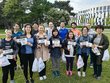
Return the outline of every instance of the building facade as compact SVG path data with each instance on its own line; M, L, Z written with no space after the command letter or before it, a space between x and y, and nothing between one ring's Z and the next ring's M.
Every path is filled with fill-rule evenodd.
M79 11L78 12L74 18L76 23L79 25L83 25L87 23L91 23L89 24L94 25L102 24L100 25L110 26L110 2L107 3L102 5L101 5L90 8L85 10Z

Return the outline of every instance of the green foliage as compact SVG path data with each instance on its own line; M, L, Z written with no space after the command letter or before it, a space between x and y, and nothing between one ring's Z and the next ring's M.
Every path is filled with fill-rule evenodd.
M62 9L68 11L70 14L73 9L70 5L69 6L70 1L55 1L54 6L54 7Z

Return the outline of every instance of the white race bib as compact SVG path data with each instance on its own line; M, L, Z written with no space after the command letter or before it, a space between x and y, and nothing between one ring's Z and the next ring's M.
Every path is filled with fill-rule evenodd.
M7 50L3 50L3 54L6 54L14 52L13 51L13 49L9 49Z

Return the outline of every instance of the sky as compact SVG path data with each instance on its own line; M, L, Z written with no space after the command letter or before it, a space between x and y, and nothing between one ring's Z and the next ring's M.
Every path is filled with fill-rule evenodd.
M101 4L108 2L110 2L110 0L70 0L70 7L71 5L74 9L73 12L77 12L81 10L90 8L95 6ZM53 3L54 3L55 0L47 0L49 1ZM58 1L59 1L60 0L58 0ZM63 0L63 1L64 1L65 0Z

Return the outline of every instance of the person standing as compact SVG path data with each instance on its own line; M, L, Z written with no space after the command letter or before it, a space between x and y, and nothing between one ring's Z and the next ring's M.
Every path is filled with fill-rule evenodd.
M88 28L89 29L88 34L90 36L91 40L92 40L96 33L95 30L92 29L90 24L86 24L86 25ZM93 68L93 59L92 48L90 48L90 68Z
M34 22L32 26L33 27L32 32L33 36L34 35L38 33L38 29L39 25L37 22Z
M81 35L81 31L77 29L77 24L74 22L72 22L71 25L72 29L70 30L74 33L75 39L76 42L77 40L80 36Z
M46 73L46 62L49 58L49 55L48 44L46 43L47 39L48 41L47 36L45 32L45 29L43 25L40 25L39 27L39 31L36 35L37 41L37 46L35 52L35 57L39 60L40 57L43 61L45 65L45 68L40 72L39 73L39 80L45 80L47 78Z
M13 25L12 36L13 38L16 42L16 39L20 37L23 33L20 31L20 27L18 23L16 23ZM22 56L20 50L21 52L21 46L18 42L17 44L19 48L18 55L20 59L20 66L23 70L23 65ZM17 64L15 68L16 70L17 68Z
M49 50L50 48L50 54L52 62L52 67L53 73L52 71L53 77L61 76L60 75L60 66L61 52L62 44L60 36L59 38L59 33L57 29L53 29L52 32L52 37L48 40L50 40Z
M88 34L89 29L85 26L84 26L81 31L82 31L82 36L80 36L77 42L78 52L78 53L77 57L81 56L83 59L84 64L83 68L82 77L85 77L86 75L87 64L89 53L90 55L90 48L87 43L90 43L91 42L90 38ZM81 77L81 69L78 69L78 76Z
M97 33L93 38L92 42L93 44L92 49L96 49L95 50L97 49L97 52L92 51L93 53L93 62L94 74L93 74L96 79L100 80L101 79L102 67L102 58L105 50L108 49L109 45L109 41L106 35L103 34L104 28L105 27L101 25L97 25L95 28L95 29Z
M32 26L28 23L27 23L24 28L24 36L26 40L22 40L22 41L21 45L22 44L21 48L21 52L23 59L23 66L24 64L23 72L25 77L26 83L29 83L28 76L28 68L29 66L30 79L31 83L34 83L33 77L32 66L34 59L34 52L36 45L36 39L32 34Z
M2 77L2 83L7 83L8 78L8 74L10 71L10 83L15 83L14 77L15 73L15 69L14 68L16 64L16 57L18 53L18 48L16 43L13 39L12 36L12 31L8 29L8 30L5 31L6 35L6 36L3 40L2 38L0 49L2 49L3 50L5 54L3 54L4 57L5 55L8 59L10 63L10 65L2 67L3 76Z
M65 28L65 23L63 22L60 23L59 36L60 36L62 41L65 39L68 32L68 29Z
M66 73L68 76L72 76L73 63L74 57L74 50L75 42L74 35L72 31L69 31L66 38L63 42L63 46L66 59Z
M52 31L54 28L54 26L52 22L49 22L49 26L46 31L46 32L48 39L50 39L52 35Z

